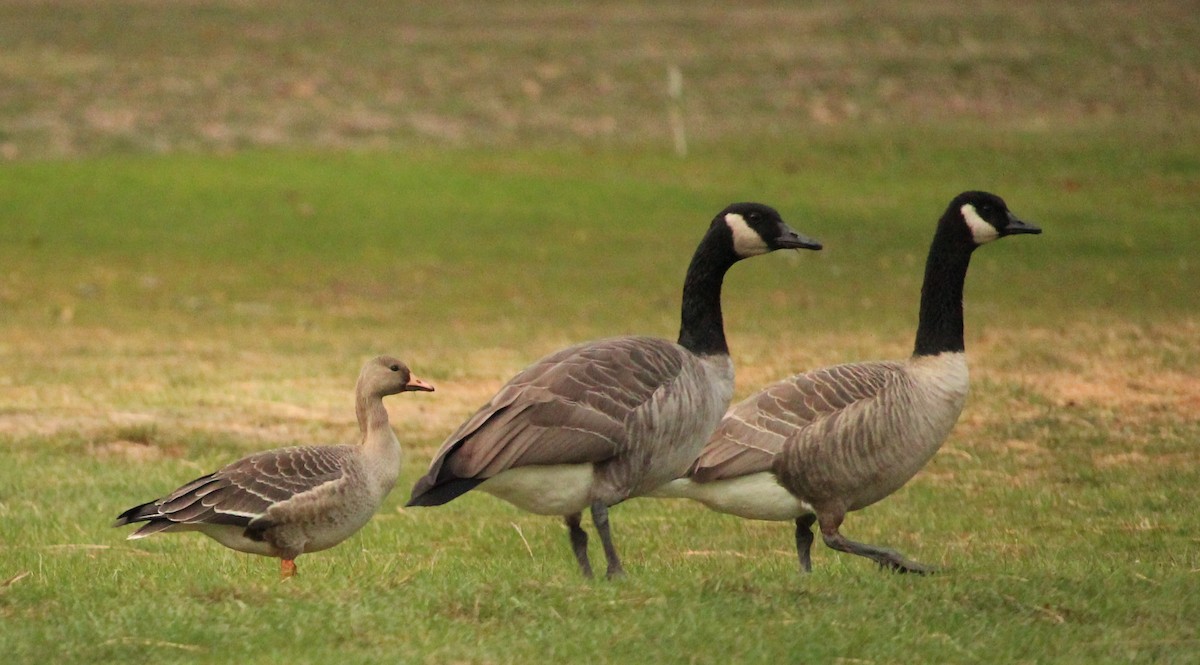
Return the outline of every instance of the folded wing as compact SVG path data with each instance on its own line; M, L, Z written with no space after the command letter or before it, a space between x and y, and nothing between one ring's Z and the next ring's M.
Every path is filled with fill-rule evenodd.
M328 493L323 490L330 484L341 482L344 477L343 461L351 451L347 446L319 446L286 448L255 454L237 461L211 474L195 479L162 498L130 509L118 517L115 525L144 521L149 522L129 537L140 538L178 525L207 524L260 528L270 527L270 511L286 507L292 502L309 498L318 501Z
M738 477L770 470L775 455L782 451L785 440L820 418L833 415L860 401L872 399L902 372L904 365L898 362L882 361L839 365L797 375L780 381L736 404L723 419L689 473L693 480L700 483Z
M645 337L625 337L598 341L565 349L540 360L518 374L444 442L426 475L414 487L412 505L431 505L420 501L421 496L437 487L463 480L463 491L507 469L531 465L597 463L618 455L628 447L627 418L679 378L687 351L665 340Z

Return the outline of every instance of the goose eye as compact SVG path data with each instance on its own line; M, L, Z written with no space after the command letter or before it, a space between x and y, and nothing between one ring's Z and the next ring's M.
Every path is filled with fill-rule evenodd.
M761 217L760 213L756 212L752 212L748 214L747 219L752 222L760 221Z
M397 364L393 364L388 368L392 371L398 371L401 369L400 368Z

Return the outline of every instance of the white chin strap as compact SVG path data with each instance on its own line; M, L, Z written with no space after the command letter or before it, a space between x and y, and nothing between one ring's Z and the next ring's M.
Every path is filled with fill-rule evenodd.
M998 230L979 215L973 205L969 204L965 204L961 207L960 211L971 233L975 244L982 245L998 238L999 234Z
M727 213L724 219L732 233L734 249L738 256L744 258L763 254L769 251L768 245L758 233L752 229L741 215L736 213Z

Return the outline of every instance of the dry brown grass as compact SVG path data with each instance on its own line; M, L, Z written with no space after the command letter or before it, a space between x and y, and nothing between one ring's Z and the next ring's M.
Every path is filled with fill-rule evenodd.
M1196 44L1200 21L1188 3L923 2L767 3L739 6L628 2L575 4L506 2L408 3L357 3L351 7L315 2L227 2L151 3L130 0L115 2L0 3L0 156L10 159L123 151L229 150L249 146L392 148L418 142L453 145L577 142L670 144L666 86L667 67L679 65L686 81L680 111L690 136L707 141L808 131L813 127L910 123L979 122L1038 131L1118 123L1131 112L1162 127L1178 127L1200 103Z
M0 437L11 439L68 437L87 442L90 454L148 462L184 452L180 442L198 433L243 442L247 449L296 443L353 441L355 434L352 393L357 358L321 359L290 356L281 370L281 356L267 352L245 353L205 362L203 371L174 386L163 376L194 362L195 345L155 339L148 332L133 345L167 350L141 356L95 353L97 331L67 326L24 346L23 364L49 369L36 384L0 384ZM1133 430L1122 440L1149 442L1157 425L1194 418L1200 406L1200 378L1164 364L1159 355L1145 353L1145 340L1152 337L1161 348L1192 345L1197 322L1185 321L1176 326L1074 327L1069 338L1054 330L995 331L969 349L975 389L954 438L969 447L949 446L947 454L971 456L971 447L980 445L1032 460L1045 453L1044 444L1019 438L1002 438L1005 422L1046 416L1077 427L1099 417ZM532 357L503 348L469 350L465 371L436 381L437 393L393 397L387 401L393 424L416 460L426 457L440 440ZM810 338L808 344L765 362L773 346L771 339L739 338L738 397L797 371L846 360L903 357L907 345L869 335L826 334ZM1097 453L1098 465L1170 462L1133 450ZM421 360L435 374L439 366L464 364L459 349L436 349ZM1021 345L1054 348L1056 367L1020 358ZM89 377L82 379L69 368L88 365ZM267 335L279 344L287 334ZM61 349L80 350L67 359ZM296 369L298 376L286 377L288 367ZM996 391L1010 395L996 400Z
M1177 421L1194 421L1200 413L1200 377L1194 374L1194 357L1200 329L1193 318L1167 324L1135 325L1073 326L1067 335L1062 331L1021 331L1020 343L1037 347L1054 349L1054 363L1022 362L1019 357L1008 361L998 370L989 370L989 377L1021 386L1022 390L1040 396L1059 410L1084 409L1131 424ZM997 337L995 344L1003 346L1005 341Z

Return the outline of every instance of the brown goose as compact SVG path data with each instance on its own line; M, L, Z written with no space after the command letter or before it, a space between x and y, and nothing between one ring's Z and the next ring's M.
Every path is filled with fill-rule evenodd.
M199 531L228 547L243 552L281 558L281 577L288 578L296 573L294 560L301 554L328 549L356 532L369 521L393 486L399 474L401 450L381 398L406 391L434 391L433 386L412 375L404 362L382 355L366 363L358 378L356 392L356 412L362 438L359 445L309 446L277 449L254 454L188 483L164 497L132 508L119 515L113 526L147 522L127 538L137 539L166 531Z
M591 576L586 533L581 526L582 511L589 507L605 552L610 578L624 573L610 534L607 508L633 496L638 496L685 472L728 406L733 389L733 370L723 328L720 295L724 274L738 260L785 248L819 249L821 245L790 230L773 208L757 203L732 204L716 216L693 256L684 285L679 343L648 337L620 337L574 346L545 357L518 374L444 442L425 476L415 484L409 506L441 505L476 487L532 513L563 516L581 573Z
M938 450L961 413L969 386L964 349L962 294L971 253L981 245L1004 236L1042 232L1015 217L999 197L984 192L966 192L954 198L938 224L927 260L914 353L907 361L883 361L841 365L800 374L773 384L736 405L725 417L686 477L658 489L654 496L692 498L715 510L752 519L795 521L797 550L802 570L811 571L812 525L818 520L825 544L834 549L867 557L896 572L930 572L932 568L906 559L894 551L848 540L839 530L847 512L867 507L896 491L917 473Z

